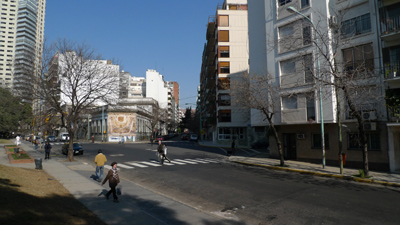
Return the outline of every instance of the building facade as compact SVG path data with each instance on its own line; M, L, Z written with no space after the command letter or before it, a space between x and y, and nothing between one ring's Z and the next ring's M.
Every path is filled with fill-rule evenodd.
M283 146L284 158L321 163L325 153L326 164L338 165L338 156L340 145L346 156L346 165L361 168L363 160L358 125L362 124L367 139L369 168L379 170L389 170L391 158L396 158L395 153L399 149L393 148L393 156L390 156L388 149L387 112L385 104L385 86L383 77L381 55L394 55L396 43L392 42L387 47L394 46L392 53L385 53L385 35L392 36L386 32L387 27L378 29L386 21L394 21L396 16L392 12L392 20L383 20L379 13L385 12L385 4L395 6L397 1L384 1L362 0L346 1L278 0L271 4L271 1L251 1L248 6L249 14L249 73L268 73L273 75L271 82L278 91L270 98L279 108L273 119L275 125L279 127L279 138ZM261 128L268 126L260 112L251 110L251 125L260 132L266 132ZM348 79L348 85L352 84L355 91L351 93L336 92L334 81ZM277 146L274 138L270 137L270 153L272 157L278 157ZM355 111L363 117L359 122L352 112L348 100L356 96L360 98L352 100ZM396 55L393 60L385 58L391 70L387 74L391 77L396 66ZM326 147L323 154L323 143ZM339 73L343 77L335 77ZM347 91L350 86L344 86ZM399 135L394 131L393 136ZM394 40L393 36L387 40ZM338 144L341 136L342 142Z
M12 89L14 94L21 96L24 102L32 103L32 93L30 87L30 81L29 73L37 75L40 70L42 53L43 53L44 28L45 18L46 0L3 0L1 8L1 24L0 29L1 33L0 42L0 86Z
M247 144L247 137L248 112L234 108L231 103L230 86L230 81L248 72L248 59L247 0L226 0L223 4L218 6L216 13L214 18L210 17L208 21L206 37L207 41L204 48L202 60L202 66L200 76L200 88L197 108L201 122L201 139L211 140L216 142L225 143L230 142L234 139L238 140L240 144Z

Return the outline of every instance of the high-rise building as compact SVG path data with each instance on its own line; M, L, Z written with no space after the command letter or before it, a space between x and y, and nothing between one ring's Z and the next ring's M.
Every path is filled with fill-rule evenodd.
M200 124L203 134L200 139L205 138L222 143L226 143L236 139L242 142L245 141L247 125L246 121L248 111L244 110L239 110L232 106L231 102L230 87L230 81L248 72L248 39L247 6L247 0L225 0L223 4L218 6L215 17L208 20L207 32L206 36L207 40L203 53L202 66L200 76L200 85L197 108L201 120Z
M45 16L46 0L2 0L1 12L0 41L0 82L3 87L12 89L14 94L20 95L25 102L32 102L32 95L30 87L29 76L33 75L37 75L41 68L41 60L43 49L44 28Z

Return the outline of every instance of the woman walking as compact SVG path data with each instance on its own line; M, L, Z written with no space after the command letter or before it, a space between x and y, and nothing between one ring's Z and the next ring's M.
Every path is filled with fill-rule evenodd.
M109 199L109 195L112 193L113 194L114 202L118 203L119 202L118 199L116 192L116 187L120 181L117 169L117 164L118 163L115 162L111 163L112 169L109 170L107 175L102 183L102 187L107 181L108 179L109 183L109 187L112 189L106 194L107 201Z

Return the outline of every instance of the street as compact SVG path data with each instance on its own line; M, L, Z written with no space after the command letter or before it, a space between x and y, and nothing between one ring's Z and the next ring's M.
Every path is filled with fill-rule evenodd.
M222 149L218 148L203 147L194 142L182 141L178 139L165 142L168 147L168 157L172 160L172 164L166 163L162 166L156 162L156 143L152 147L149 143L119 144L82 144L85 151L83 155L76 155L75 159L80 162L95 166L93 161L98 149L102 149L108 160L107 165L114 161L118 162L119 172L122 179L136 184L147 189L211 214L244 224L399 224L400 216L397 212L400 200L399 189L367 184L360 184L348 181L329 178L325 178L240 165L230 162ZM88 177L94 176L94 171L80 170L76 171ZM64 157L57 153L61 145L54 145L55 157ZM247 154L239 150L238 154Z

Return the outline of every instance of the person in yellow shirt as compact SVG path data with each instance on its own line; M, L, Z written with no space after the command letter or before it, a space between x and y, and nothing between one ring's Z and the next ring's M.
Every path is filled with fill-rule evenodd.
M97 181L100 182L102 181L103 174L104 168L104 166L107 161L106 156L103 154L101 149L99 149L94 161L95 161L96 165L96 171Z

